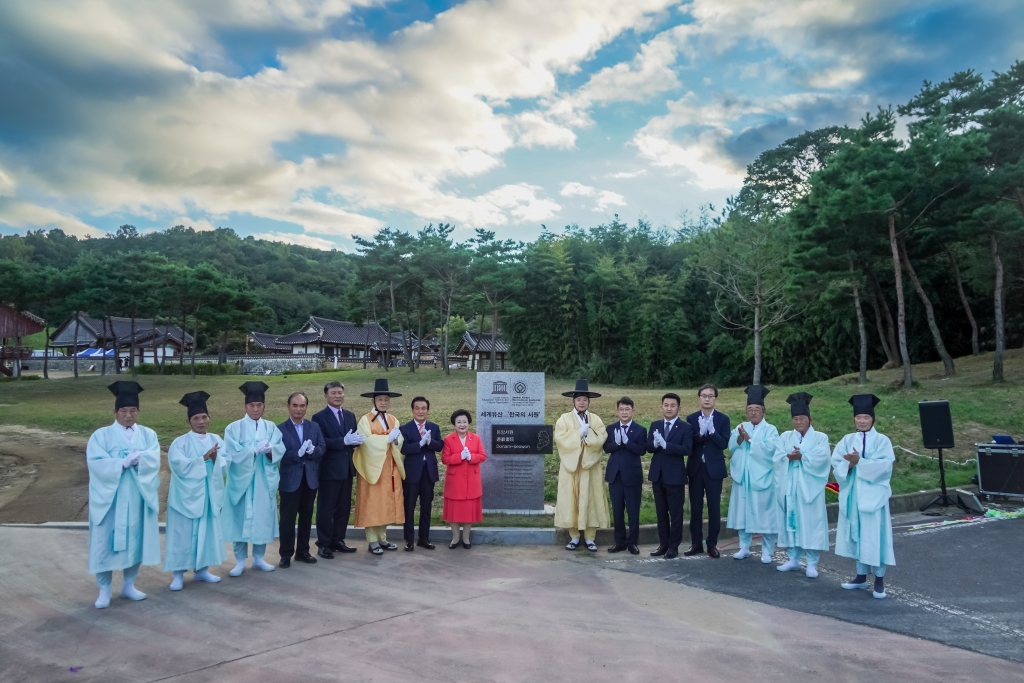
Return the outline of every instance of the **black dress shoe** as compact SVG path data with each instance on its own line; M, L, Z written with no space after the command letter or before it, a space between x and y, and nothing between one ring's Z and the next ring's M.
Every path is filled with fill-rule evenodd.
M632 545L628 546L628 552L633 555L637 555L640 553L639 548L635 545Z
M720 553L716 546L710 544L707 548L707 552L708 556L714 559L720 558Z
M415 550L415 546L414 544L410 542L406 542L404 548L405 551L409 551L410 552Z
M689 557L695 556L703 553L703 548L700 546L693 545L683 553L684 556Z
M317 559L308 553L305 553L300 555L296 555L295 558L298 561L309 564L313 564L317 563Z
M463 541L462 543L462 547L465 549L471 549L471 543L466 541Z
M291 561L291 557L281 557L279 565L282 568L286 568L290 567Z
M615 553L622 552L628 548L624 545L619 545L617 544L608 548L607 551L609 553Z
M353 553L357 551L356 548L347 546L343 540L341 542L331 545L331 550L344 553Z
M672 548L667 551L664 556L666 560L674 559L679 556L678 549Z
M435 549L435 545L431 543L427 540L419 539L416 544L418 546L428 550L432 550Z
M448 547L451 549L455 549L460 547L461 543L461 539L459 540L454 540L450 543Z
M325 559L334 559L334 554L330 547L319 547L317 554L321 557Z
M649 554L654 557L665 555L667 551L666 547L658 545L660 546L654 551Z

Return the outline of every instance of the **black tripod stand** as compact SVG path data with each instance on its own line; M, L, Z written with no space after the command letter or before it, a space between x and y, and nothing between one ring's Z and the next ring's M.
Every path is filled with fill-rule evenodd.
M959 499L948 495L945 481L944 464L942 448L938 448L938 456L940 472L940 485L941 493L928 503L920 508L922 512L935 505L941 505L945 507L953 505L958 507L966 513L972 513L967 507L960 503Z

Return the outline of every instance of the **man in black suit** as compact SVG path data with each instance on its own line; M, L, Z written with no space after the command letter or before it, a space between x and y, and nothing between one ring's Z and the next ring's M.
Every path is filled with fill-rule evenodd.
M648 477L652 484L658 523L659 546L651 555L672 559L678 556L678 548L682 540L682 526L687 478L685 461L692 449L692 429L686 421L679 419L680 397L674 393L668 393L663 396L661 409L664 419L653 422L646 448L653 456Z
M633 422L634 402L628 397L621 397L617 403L619 422L608 426L604 450L610 454L607 464L605 478L608 483L613 513L615 544L607 549L610 554L627 550L634 555L639 554L639 521L643 475L641 457L646 452L647 432L645 428ZM629 515L629 529L627 534L624 512Z
M320 428L326 444L326 452L320 463L319 472L319 502L316 519L318 555L326 559L333 559L335 551L348 553L357 551L344 543L351 510L352 482L356 472L352 459L353 449L364 441L365 437L357 431L357 421L355 415L342 407L344 402L344 385L336 380L325 384L324 391L328 405L321 411L315 414L312 419Z
M403 486L405 514L404 533L406 551L413 551L416 545L432 551L435 547L429 540L432 504L435 485L439 478L436 454L444 448L439 425L428 421L430 406L429 400L422 396L412 399L413 420L399 428L404 439L401 451L404 455L405 478ZM418 539L414 545L414 517L417 500L420 500L420 517Z
M724 451L728 446L731 429L729 416L714 410L719 391L714 384L704 384L698 391L701 410L688 416L687 421L691 427L693 435L693 447L687 465L690 494L691 516L690 522L691 546L683 555L691 556L703 553L703 511L705 496L707 501L708 519L707 553L712 559L721 557L716 545L721 525L720 505L723 481L727 474Z
M318 562L310 553L309 544L313 511L318 489L318 465L327 448L318 424L304 419L308 404L308 398L303 392L294 392L288 399L289 418L278 425L286 451L280 463L280 481L279 485L280 505L279 539L280 545L280 567L286 568L290 566L292 554L299 561L311 564ZM296 546L296 515L298 515L298 546Z

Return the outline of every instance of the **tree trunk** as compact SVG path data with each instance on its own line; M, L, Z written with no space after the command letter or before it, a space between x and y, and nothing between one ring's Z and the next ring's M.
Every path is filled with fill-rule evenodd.
M753 327L754 339L754 358L753 385L759 385L761 381L761 340L760 317L760 306L754 306L754 323Z
M133 311L131 319L130 332L131 336L130 343L130 354L129 365L133 378L136 374L135 352L136 350L136 328L135 324L136 322L135 314Z
M184 310L181 310L180 324L181 340L181 347L179 355L179 376L183 375L185 352L185 327L187 323L187 317L184 312ZM193 348L195 341L193 338Z
M899 251L896 233L894 212L889 212L888 217L888 230L893 262L897 303L897 319L900 354L903 366L904 388L911 389L913 384L912 371L907 345L906 326L906 314Z
M991 252L995 269L994 303L995 313L995 350L993 360L993 382L1000 383L1004 382L1003 365L1003 359L1005 348L1004 319L1003 284L1004 275L1002 262L998 252L999 246L998 239L995 233L990 233Z
M876 297L872 296L868 301L874 313L876 328L879 335L879 340L887 359L887 365L894 367L898 367L898 363L888 342L886 335L886 331L883 324L878 302Z
M496 368L497 352L496 347L497 335L498 313L497 308L492 309L491 351L490 354L490 372L496 372Z
M364 346L363 369L366 370L370 350L369 345L369 341L370 325L369 321L366 321L366 330Z
M106 319L109 321L112 341L112 346L115 353L114 358L115 374L121 374L121 369L119 353L119 340L118 338L110 316Z
M101 348L102 352L101 365L101 374L105 377L107 359L106 355L107 333L108 318L105 317L103 322L102 343Z
M79 376L78 369L78 353L77 346L79 335L79 313L76 309L74 313L75 321L75 329L73 337L73 351L74 355L73 360L73 375L76 380Z
M853 279L853 295L857 317L860 340L860 349L859 372L858 383L863 384L867 383L867 363L868 347L864 314L862 308L859 292L859 286L855 279ZM851 277L854 278L854 271L852 259L849 264L849 269L851 273Z
M226 328L223 332L222 340L220 346L218 356L218 364L227 364L227 357L226 348L228 341L228 336L229 332Z
M979 329L964 289L960 268L951 247L947 244L946 252L950 260L955 276L958 288L959 294L972 329L972 355L976 356L980 355L979 335Z
M47 320L45 332L44 347L44 352L43 375L44 379L49 379L48 374L48 361L50 348L49 344L50 328L49 323Z
M393 327L396 314L396 310L394 294L394 286L393 281L389 281L389 285L391 312L389 319L389 325L387 330L388 336L386 348L386 362L385 371L389 371L391 359L391 348L393 341Z
M873 272L870 268L865 268L865 271L871 284L876 304L885 313L884 320L886 323L886 330L888 341L888 347L890 351L890 359L896 368L902 366L902 359L898 351L898 346L896 342L896 327L892 317L891 311L888 307L885 297L879 282Z
M944 373L947 378L955 375L955 365L943 342L935 317L933 305L923 288L910 261L905 242L901 240L901 254L903 263L907 270L916 293L925 308L927 321L936 349L939 354L944 366Z
M160 365L157 356L157 332L156 321L154 317L152 328L153 336L151 342L151 349L153 356L154 374L162 374L160 371Z
M420 364L422 352L423 328L423 317L422 304L418 313L418 337L420 344L420 348L417 350L415 363L418 370L420 368Z

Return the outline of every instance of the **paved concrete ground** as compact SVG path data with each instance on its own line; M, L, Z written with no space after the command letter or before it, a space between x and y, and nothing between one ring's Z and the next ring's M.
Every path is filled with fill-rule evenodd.
M738 562L730 557L736 550L735 539L722 548L723 558L713 561L705 555L668 561L628 562L613 563L621 570L811 614L822 615L939 642L1024 663L1024 593L1021 589L1024 563L1024 519L1002 521L985 519L942 528L921 529L914 527L965 517L959 515L935 518L911 513L894 517L894 547L898 565L888 570L886 580L889 599L878 602L867 591L837 591L838 584L854 575L853 562L830 553L823 554L818 579L807 579L802 572L779 573L775 567L786 560L785 551L776 551L774 565L761 565L757 555Z
M793 597L793 610L687 585L696 575L723 591L731 578L745 581L770 580L813 603L817 595L835 598L834 615L846 619L870 609L895 613L907 609L899 599L881 602L837 590L839 574L829 573L805 588L806 579L766 572L759 564L729 560L652 562L632 557L570 553L558 547L499 547L390 553L380 559L365 552L266 574L249 570L240 578L226 578L218 586L187 582L181 594L167 591L168 576L155 568L143 568L138 584L150 597L139 604L115 598L109 610L94 610L95 585L85 568L86 534L78 531L0 528L0 680L9 681L589 681L822 681L1024 681L1024 670L1018 663L811 613ZM894 590L911 572L909 566L893 577ZM945 532L911 538L945 539Z

